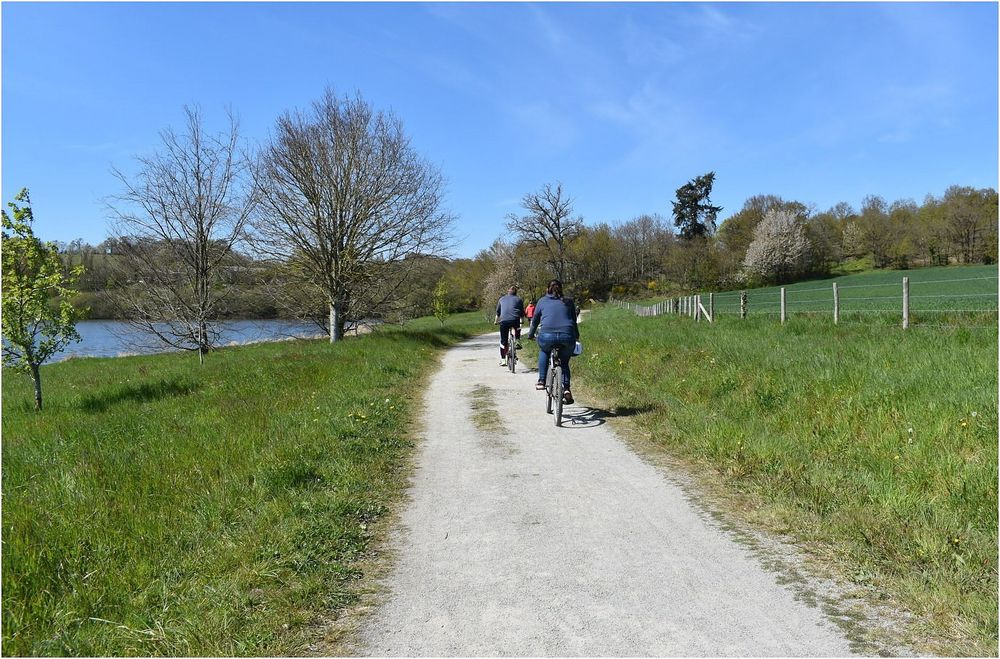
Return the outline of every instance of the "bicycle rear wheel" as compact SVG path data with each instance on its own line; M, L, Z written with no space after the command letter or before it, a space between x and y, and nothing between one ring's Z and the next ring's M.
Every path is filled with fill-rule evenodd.
M515 342L513 339L513 330L508 341L506 354L507 356L507 366L511 373L515 373L516 359L516 351Z

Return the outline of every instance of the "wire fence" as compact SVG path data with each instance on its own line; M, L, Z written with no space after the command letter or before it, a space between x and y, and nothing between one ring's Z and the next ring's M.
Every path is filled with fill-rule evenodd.
M828 286L804 288L789 287L740 290L675 297L648 306L612 298L612 302L641 316L677 315L688 316L695 320L713 322L720 316L735 316L743 319L752 316L777 316L782 324L795 315L828 316L834 323L857 322L888 324L901 324L904 329L912 327L955 328L964 327L976 329L996 328L998 306L997 275L930 280L913 280L909 277L882 283L839 285L835 282Z

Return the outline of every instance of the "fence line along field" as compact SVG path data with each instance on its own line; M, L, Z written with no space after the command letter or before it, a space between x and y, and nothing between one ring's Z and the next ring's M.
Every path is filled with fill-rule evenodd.
M701 293L701 303L710 314L724 316L782 316L781 290L785 291L784 316L811 315L834 317L835 303L834 284L836 288L837 322L896 324L902 319L904 301L903 278L908 280L908 318L910 327L966 327L995 326L997 321L998 270L996 266L952 266L911 270L897 270L851 275L825 280L801 282L789 285L714 293ZM660 299L647 303L622 303L637 314L645 316L676 312L695 314L697 301L688 297Z

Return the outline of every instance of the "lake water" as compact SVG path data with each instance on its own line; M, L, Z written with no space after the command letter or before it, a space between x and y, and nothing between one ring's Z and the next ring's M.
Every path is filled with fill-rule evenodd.
M69 346L62 352L53 356L48 362L56 362L72 357L111 357L129 354L150 354L172 350L157 343L155 337L151 337L120 321L102 320L79 321L76 326L82 340ZM286 320L240 320L219 323L222 330L221 345L231 345L296 338L320 338L326 335L316 325Z

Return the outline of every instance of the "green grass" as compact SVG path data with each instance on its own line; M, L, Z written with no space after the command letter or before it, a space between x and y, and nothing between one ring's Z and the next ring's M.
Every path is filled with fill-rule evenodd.
M932 325L962 322L997 325L997 266L949 266L923 268L912 270L881 270L786 285L786 311L789 316L806 314L832 318L833 303L832 284L836 282L840 291L841 322L875 322L893 324L901 321L902 305L902 277L909 277L911 323ZM780 311L780 286L748 289L747 311L749 315L778 315ZM740 310L740 290L715 293L715 309L718 314L737 316ZM640 302L652 305L667 298L661 297ZM708 294L703 296L703 305L708 306Z
M432 318L332 345L322 341L285 342L224 349L211 354L201 369L195 356L172 354L112 359L79 359L43 367L46 408L40 415L32 412L30 382L21 375L3 373L3 594L3 653L9 655L285 655L302 649L319 617L351 603L362 560L371 552L372 526L400 492L404 462L412 447L408 431L421 397L421 382L442 348L488 328L478 313L451 317L443 328Z
M827 320L794 315L784 327L767 317L724 318L712 325L674 316L641 318L611 305L595 311L581 328L587 353L574 361L574 380L590 387L612 405L640 412L635 421L670 453L704 469L731 494L754 523L791 536L821 554L853 582L872 587L917 613L914 631L924 647L939 653L997 656L997 328L905 331L898 327L854 324L835 326Z

